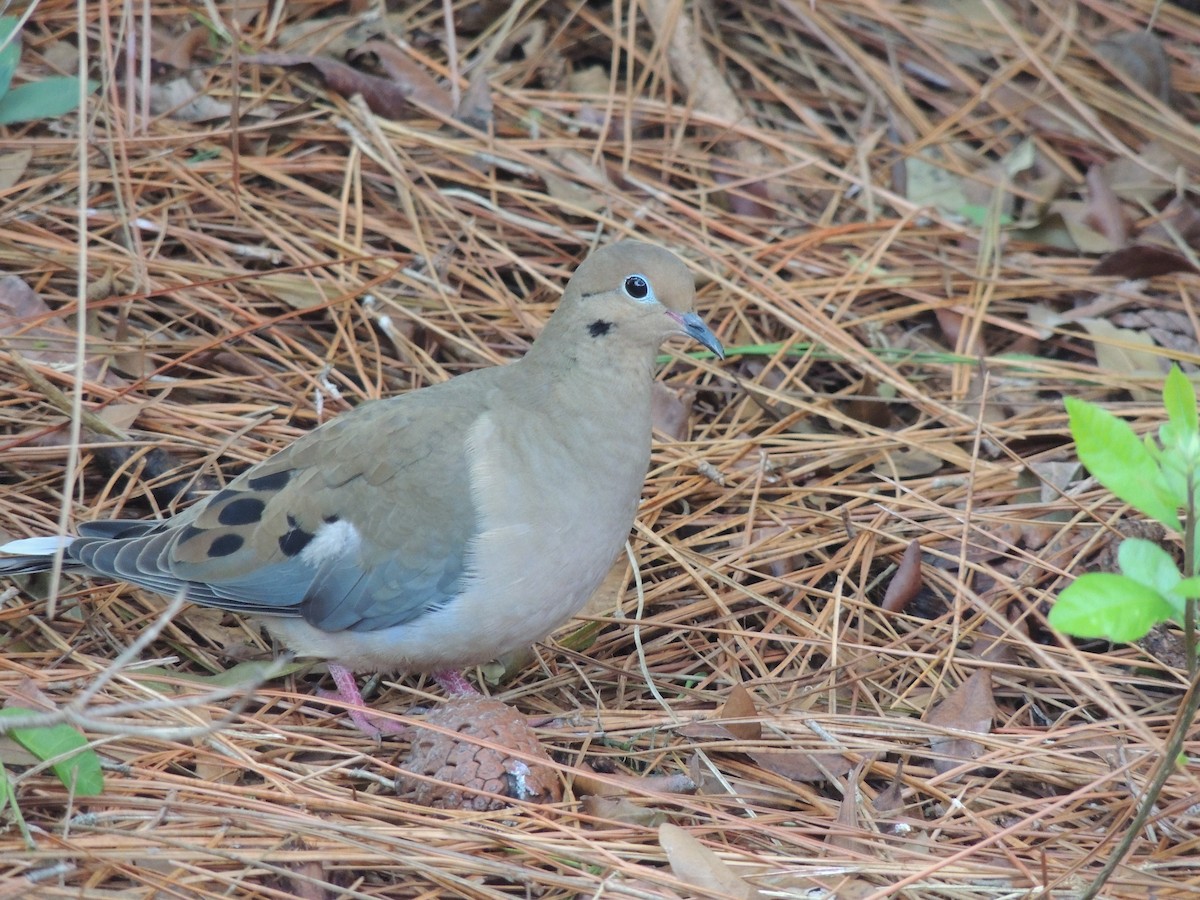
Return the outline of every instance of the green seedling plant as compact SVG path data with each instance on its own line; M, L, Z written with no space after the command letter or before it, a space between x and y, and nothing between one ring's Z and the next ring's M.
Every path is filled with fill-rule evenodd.
M1200 705L1197 656L1196 609L1200 588L1197 516L1200 511L1200 434L1195 388L1175 365L1164 383L1163 402L1167 417L1156 437L1138 438L1129 424L1097 406L1074 398L1064 400L1079 458L1092 475L1118 498L1181 537L1184 561L1182 571L1165 547L1145 539L1127 538L1118 546L1119 573L1089 573L1079 576L1060 595L1048 617L1051 626L1074 637L1126 642L1144 637L1155 625L1170 621L1182 625L1189 685L1163 755L1133 819L1111 857L1082 897L1095 897L1139 834L1180 755L1187 733Z
M50 768L74 797L92 797L102 793L104 784L99 757L81 732L67 724L61 724L23 728L8 728L8 720L29 719L31 710L11 707L0 710L0 734L6 734L24 749ZM33 848L33 840L18 806L16 792L12 779L0 758L0 817L8 808L28 847Z
M0 16L0 125L55 118L75 110L79 106L80 76L53 76L11 87L11 82L19 61L21 46L17 29L21 20L13 16ZM89 94L97 89L98 82L89 80L86 87Z

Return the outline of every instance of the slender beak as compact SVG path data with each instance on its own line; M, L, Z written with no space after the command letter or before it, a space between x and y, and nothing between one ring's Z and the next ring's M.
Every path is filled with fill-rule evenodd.
M712 352L720 359L725 359L725 354L722 344L702 319L695 313L680 314L672 310L666 310L667 315L677 323L680 329L681 333L696 340Z

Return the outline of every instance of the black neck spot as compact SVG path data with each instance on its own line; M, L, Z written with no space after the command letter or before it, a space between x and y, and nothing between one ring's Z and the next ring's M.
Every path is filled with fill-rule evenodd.
M588 327L589 334L594 338L598 338L608 334L615 326L614 323L598 319L592 322Z

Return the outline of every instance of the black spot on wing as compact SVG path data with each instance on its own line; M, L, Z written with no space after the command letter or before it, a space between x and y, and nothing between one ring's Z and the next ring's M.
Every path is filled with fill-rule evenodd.
M599 319L592 322L588 327L588 331L592 338L597 338L606 335L615 327L613 323Z
M260 521L265 508L264 501L256 497L242 497L232 500L221 507L218 516L218 523L227 526L238 526L249 525Z
M278 542L281 552L290 557L297 555L304 549L313 538L314 534L306 531L300 527L296 519L290 513L287 518L289 530L280 537Z
M210 546L208 553L209 558L223 557L237 552L244 544L244 538L236 534L223 534L215 539Z
M279 490L286 486L292 477L293 471L288 468L280 471L258 476L248 479L245 485L252 490L268 492Z

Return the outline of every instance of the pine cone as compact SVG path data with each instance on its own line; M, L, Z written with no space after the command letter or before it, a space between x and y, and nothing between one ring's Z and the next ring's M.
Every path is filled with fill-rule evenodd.
M402 769L437 780L403 779L399 789L417 803L436 808L484 811L508 806L502 801L477 792L484 791L518 799L556 802L561 799L561 784L556 770L478 743L475 739L487 741L535 758L550 761L532 730L518 711L496 700L479 696L451 699L422 717L424 721L448 730L455 734L444 734L413 725L416 734Z

